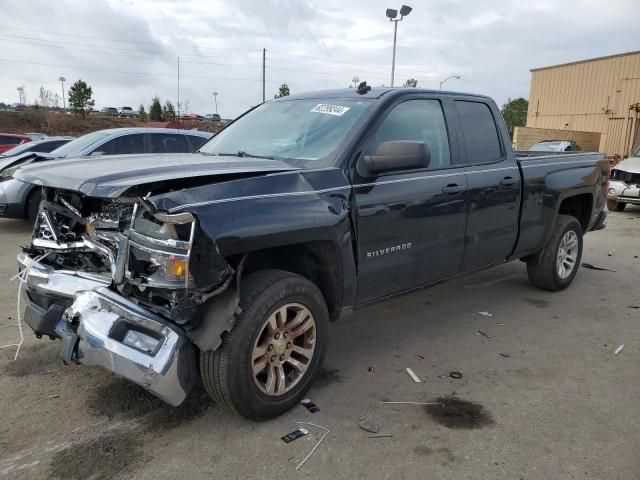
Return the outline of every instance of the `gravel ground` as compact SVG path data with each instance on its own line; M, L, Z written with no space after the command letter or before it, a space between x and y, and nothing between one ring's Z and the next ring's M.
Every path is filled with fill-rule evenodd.
M100 369L63 365L58 357L59 342L37 339L26 330L23 350L13 362L14 348L0 349L0 478L195 478L506 479L638 479L640 470L640 370L640 308L640 268L640 208L628 208L625 212L609 214L608 229L587 235L583 260L616 272L582 269L570 289L555 294L538 290L528 284L524 265L519 261L366 309L332 327L332 342L324 373L309 395L321 410L312 414L301 406L275 420L261 423L249 422L217 406L199 389L179 408L171 408L144 391ZM31 231L27 222L0 220L0 345L16 342L16 285L8 282L15 272L16 246L27 242ZM279 438L300 426L295 422L313 422L331 430L306 465L294 470L323 434L321 430L310 425L311 434L286 445ZM380 401L445 402L445 407L429 405L385 405ZM379 425L378 439L359 427L359 419L366 415L366 424ZM406 373L407 366L423 381L416 383ZM463 378L450 378L451 371L461 372ZM623 343L625 348L616 356L613 351Z

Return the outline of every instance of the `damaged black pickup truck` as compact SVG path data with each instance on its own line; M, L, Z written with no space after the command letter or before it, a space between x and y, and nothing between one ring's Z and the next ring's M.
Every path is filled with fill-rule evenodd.
M533 285L555 292L570 285L580 265L584 233L603 227L609 168L601 153L586 153L525 156L513 154L505 125L493 100L482 96L411 89L371 89L365 87L292 96L264 103L236 120L194 154L123 156L65 160L21 168L14 177L42 186L43 196L31 243L17 256L27 300L25 319L38 336L60 337L64 362L101 366L140 385L172 405L179 405L199 380L215 400L252 419L268 418L288 410L302 398L320 372L329 337L329 323L358 307L511 260L524 260Z

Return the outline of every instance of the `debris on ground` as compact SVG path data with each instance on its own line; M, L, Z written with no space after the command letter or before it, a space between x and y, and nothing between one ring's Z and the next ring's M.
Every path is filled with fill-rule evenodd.
M640 309L640 306L636 305L628 305L627 308L636 309Z
M451 371L449 374L450 377L456 379L461 379L463 375L462 374L461 372L457 371Z
M442 405L442 403L440 402L422 402L402 401L382 401L379 403L384 404L396 404L417 405Z
M305 425L309 425L324 430L325 432L317 443L308 454L295 469L296 471L300 469L304 464L311 456L330 432L328 428L322 426L307 422L296 422L296 423Z
M374 434L379 432L381 425L376 422L371 418L371 414L365 413L360 417L359 422L359 428L366 431Z
M420 360L424 360L426 358L423 355L417 354L416 353L415 357Z
M616 355L620 353L624 348L624 344L619 345L615 350L614 353Z
M368 367L368 372L373 373L375 373L375 367Z
M499 352L498 354L503 357L506 358L508 358L512 355L505 353Z
M368 435L368 438L389 438L394 436L391 434L379 434L377 435Z
M503 326L506 324L502 323L498 323L495 325L499 326Z
M481 335L486 337L487 338L492 338L494 337L489 335L489 334L482 330L477 330L477 335Z
M600 271L606 271L616 273L616 270L613 270L608 268L592 265L594 264L587 263L583 263L582 266L588 269L590 269Z
M417 383L421 383L421 381L419 377L414 373L412 369L407 367L406 370L406 371L416 384Z
M609 256L613 256L613 252L610 251L610 253L609 251L607 255Z
M461 429L470 429L481 428L493 424L494 422L489 412L486 411L482 405L474 403L455 397L441 397L436 399L441 406L426 406L425 411L433 420L448 428Z
M300 405L301 403L309 412L314 413L315 413L321 410L308 398L300 401Z
M493 316L493 314L487 311L479 311L478 314L482 316L491 317Z
M46 398L52 399L55 399L60 397L60 395L59 394L53 394L55 395L50 395Z
M289 443L301 437L309 434L309 431L303 428L300 428L280 438L286 443Z

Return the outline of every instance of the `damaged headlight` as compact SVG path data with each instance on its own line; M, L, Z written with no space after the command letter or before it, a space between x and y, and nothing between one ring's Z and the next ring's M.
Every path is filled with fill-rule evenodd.
M155 213L143 203L135 207L129 232L130 240L129 246L128 277L132 280L138 279L141 284L170 288L187 287L191 278L189 271L189 262L195 227L195 218L190 214L169 215L162 213Z

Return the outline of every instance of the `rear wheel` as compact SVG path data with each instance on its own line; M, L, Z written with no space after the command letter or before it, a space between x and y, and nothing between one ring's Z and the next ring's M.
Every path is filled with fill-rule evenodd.
M577 273L581 259L583 244L583 233L581 225L575 217L564 215L558 215L555 229L548 243L543 250L528 260L527 265L527 270L530 281L537 287L551 291L561 290L569 286Z
M39 212L39 209L42 197L41 189L37 188L28 194L26 205L26 216L29 221L34 222Z
M617 211L619 212L624 210L626 206L626 202L619 202L615 200L607 200L607 209L610 211Z
M309 389L320 371L327 346L329 324L327 308L322 294L314 284L302 276L278 270L265 270L248 275L241 283L240 313L236 315L236 323L232 331L227 334L218 350L202 352L200 358L201 374L204 385L211 397L218 403L238 412L249 419L260 420L280 415L297 404Z

